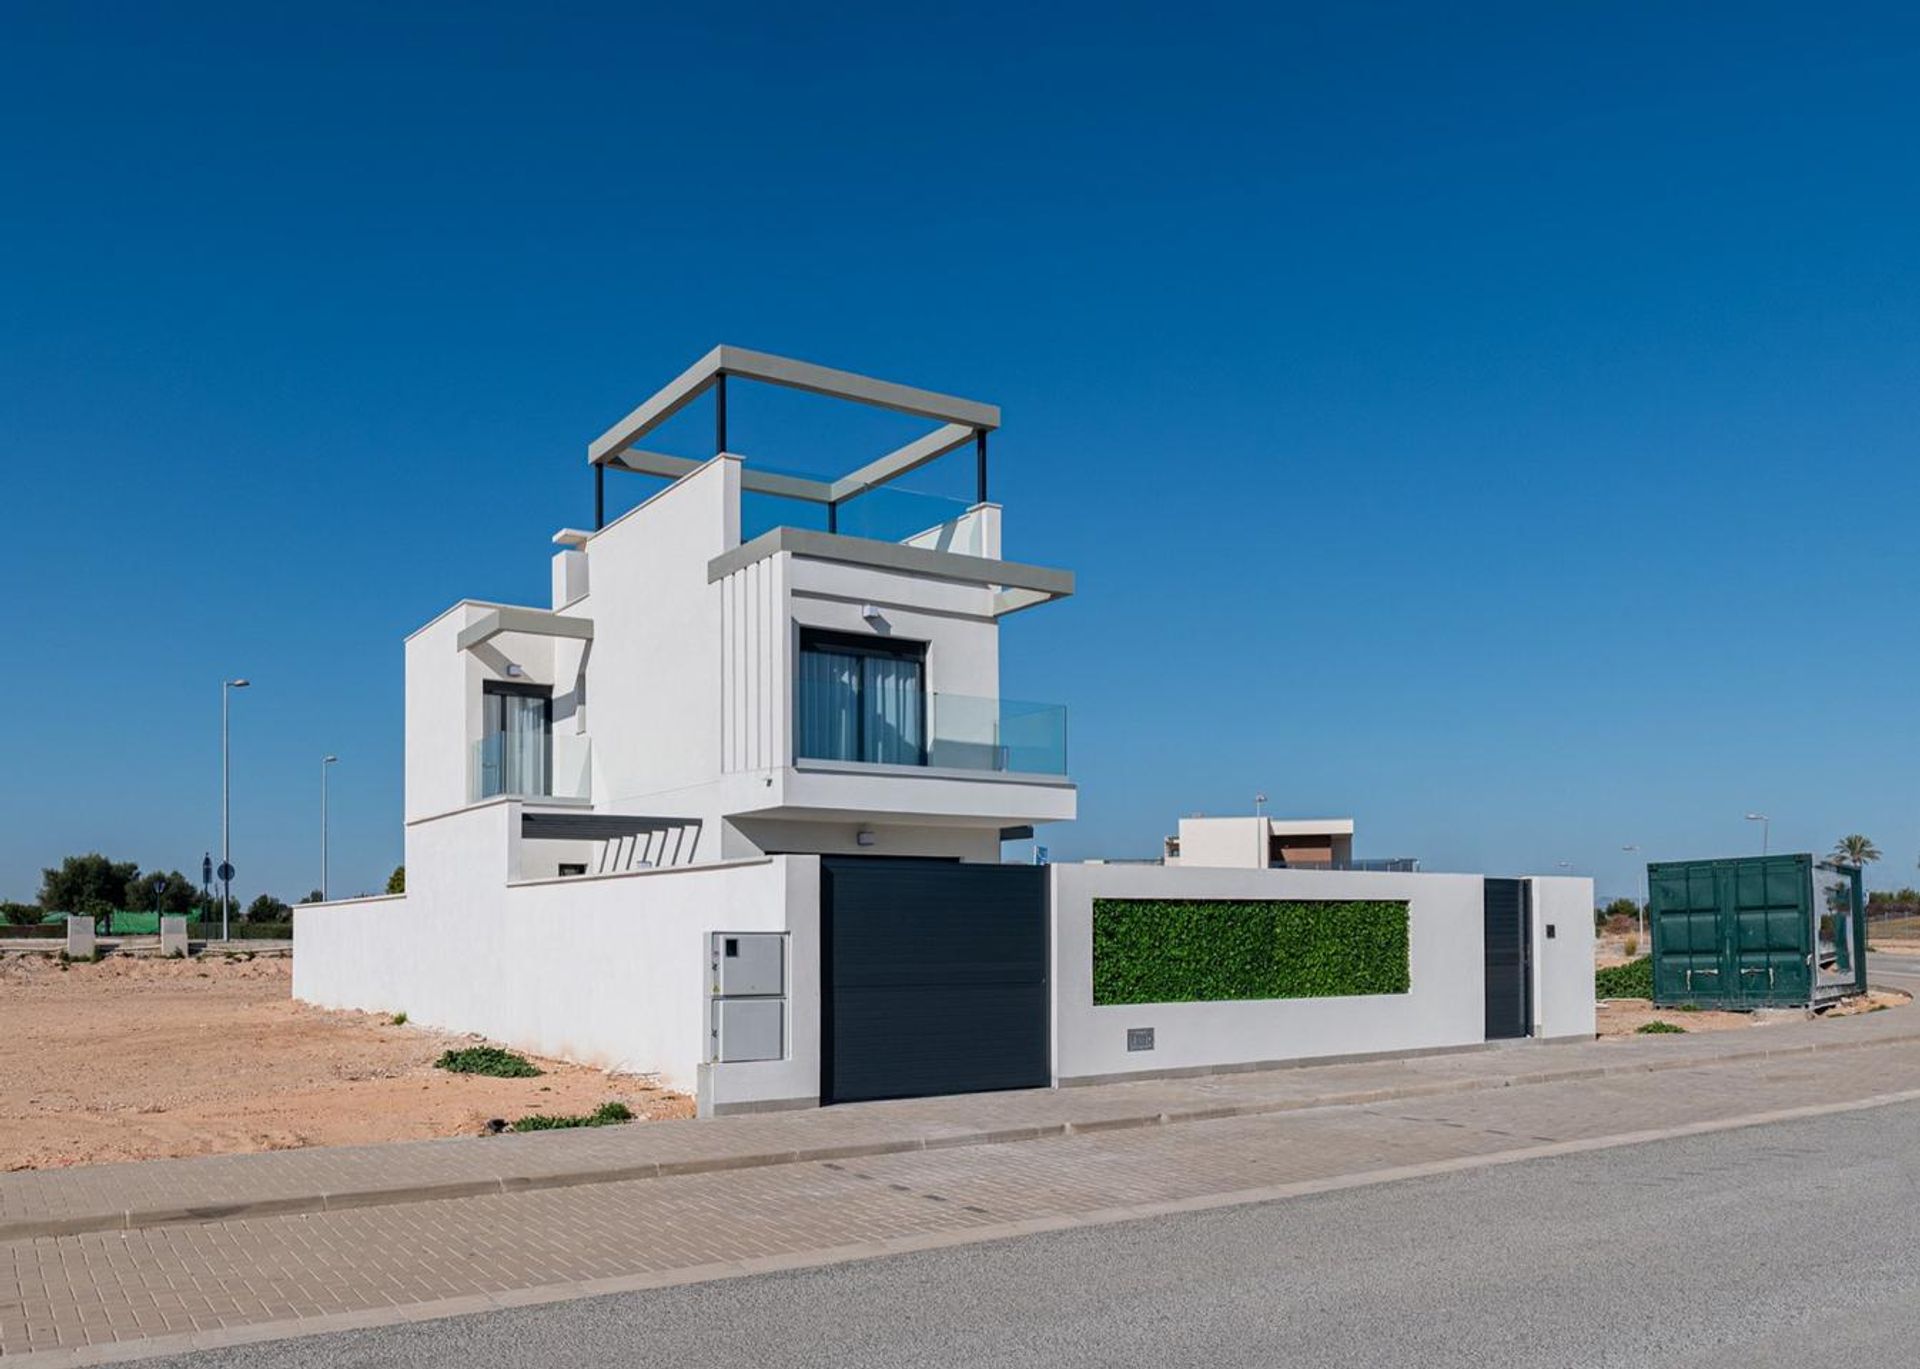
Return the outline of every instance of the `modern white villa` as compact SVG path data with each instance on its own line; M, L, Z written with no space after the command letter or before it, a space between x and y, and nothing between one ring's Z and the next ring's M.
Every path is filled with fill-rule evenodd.
M1001 865L1001 841L1076 815L1063 707L1010 702L1000 695L1000 619L1072 594L1073 574L1003 554L1001 508L989 500L987 442L1001 421L995 406L733 347L718 347L590 444L596 526L557 532L548 605L456 602L405 642L406 895L302 907L296 919L295 995L323 1004L390 1011L552 1055L660 1075L711 1112L1050 1084L1136 1072L1240 1067L1291 1058L1480 1045L1491 1037L1592 1034L1588 881L1293 869ZM728 391L749 383L786 387L923 420L926 434L837 475L814 478L762 470L727 447ZM839 532L847 506L941 457L972 457L975 501L946 520L894 542ZM1190 983L1155 966L1156 922L1172 904L1189 910L1164 944L1279 926L1275 963L1242 984ZM1287 937L1339 938L1354 917L1352 981L1294 982L1286 963ZM696 400L714 411L711 453L668 456L646 442ZM810 523L743 538L743 496L817 506ZM623 516L602 523L609 472L666 482Z
M1280 819L1264 816L1191 816L1180 819L1177 835L1167 837L1162 845L1165 864L1238 868L1349 868L1353 860L1354 821L1350 818Z

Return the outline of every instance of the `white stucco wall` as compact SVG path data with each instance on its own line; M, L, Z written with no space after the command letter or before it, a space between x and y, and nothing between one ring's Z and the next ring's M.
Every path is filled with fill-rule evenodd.
M1133 1073L1212 1068L1328 1056L1468 1046L1484 1041L1483 884L1478 875L1216 869L1127 865L1057 865L1052 867L1054 1014L1054 1075L1057 1082ZM1404 995L1095 1007L1092 995L1092 901L1106 897L1158 899L1405 899L1410 915L1410 992ZM1154 1027L1157 1042L1153 1051L1127 1052L1127 1030Z
M1179 823L1180 852L1177 864L1187 867L1263 869L1269 864L1268 830L1266 820L1260 817L1221 817L1217 818L1182 818Z
M791 934L787 1060L719 1070L719 1095L729 1103L818 1098L818 860L806 857L505 884L489 859L466 860L490 844L505 846L503 826L520 806L502 802L410 831L410 849L439 866L440 878L401 899L301 906L295 916L294 997L329 1007L405 1013L421 1025L479 1034L523 1050L621 1071L658 1074L667 1085L693 1093L708 1052L707 947L712 932L777 931Z
M1541 1038L1592 1038L1597 1028L1594 976L1594 899L1592 879L1577 877L1535 877L1529 880L1532 890L1533 983L1532 987L1534 1035Z
M622 516L587 541L589 592L569 611L592 618L596 631L587 658L587 721L593 744L595 807L601 811L700 817L703 823L698 859L711 860L721 856L716 783L720 772L722 703L722 592L706 578L709 561L739 543L739 460L730 456L715 459Z

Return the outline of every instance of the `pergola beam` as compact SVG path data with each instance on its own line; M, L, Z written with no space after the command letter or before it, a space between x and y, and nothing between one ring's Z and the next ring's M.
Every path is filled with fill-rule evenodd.
M979 430L967 424L950 423L885 455L849 474L833 481L830 488L831 502L840 502L875 487L885 484L975 440Z
M649 434L711 388L721 376L733 376L864 404L983 432L1000 426L999 407L766 353L722 345L714 349L588 445L589 462L600 465Z

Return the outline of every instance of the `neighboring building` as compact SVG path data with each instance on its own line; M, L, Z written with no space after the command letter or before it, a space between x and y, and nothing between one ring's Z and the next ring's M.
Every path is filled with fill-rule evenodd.
M655 1073L712 1112L1061 1083L1087 1077L1592 1033L1590 881L1350 872L1352 824L1244 824L1246 852L1216 861L1183 825L1181 863L1243 869L1002 865L1001 841L1076 815L1063 706L1012 703L1000 695L1000 619L1072 593L1073 575L1002 556L1002 509L988 498L987 438L1001 420L993 406L723 346L590 444L596 526L559 532L547 606L460 601L406 640L405 895L300 907L295 916L294 994L330 1006L408 1013L410 1020L602 1066ZM1229 1001L1191 1001L1177 981L1141 1002L1094 943L1101 911L1130 900L1135 955L1142 926L1183 900L1208 917L1271 916L1292 935L1340 940L1364 906L1369 978L1295 994L1284 972L1240 986ZM929 433L833 479L763 471L727 449L727 388L751 380L923 418ZM895 542L839 533L845 506L949 452L972 455L976 498L944 521ZM640 445L662 424L703 396L714 405L713 456L666 456ZM825 531L785 527L743 536L746 496L817 505ZM611 523L602 517L608 471L665 477L667 486Z
M1163 860L1166 865L1218 868L1367 870L1409 872L1418 870L1418 861L1408 858L1356 860L1353 855L1354 821L1349 818L1285 819L1263 816L1212 817L1197 815L1180 819L1178 835L1165 838Z

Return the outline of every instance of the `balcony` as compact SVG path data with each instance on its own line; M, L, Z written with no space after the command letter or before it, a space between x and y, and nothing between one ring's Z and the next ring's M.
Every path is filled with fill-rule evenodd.
M555 736L545 732L493 733L470 745L469 802L478 802L500 796L579 802L590 800L591 754L589 738L583 735Z
M802 684L797 760L1062 777L1068 772L1065 706L937 692L920 696L900 689L876 686L870 678L859 688L821 680ZM886 677L897 686L901 677Z
M1067 775L1067 719L1065 705L1016 701L936 692L928 700L928 743L925 763L933 767L994 772L1062 776Z

